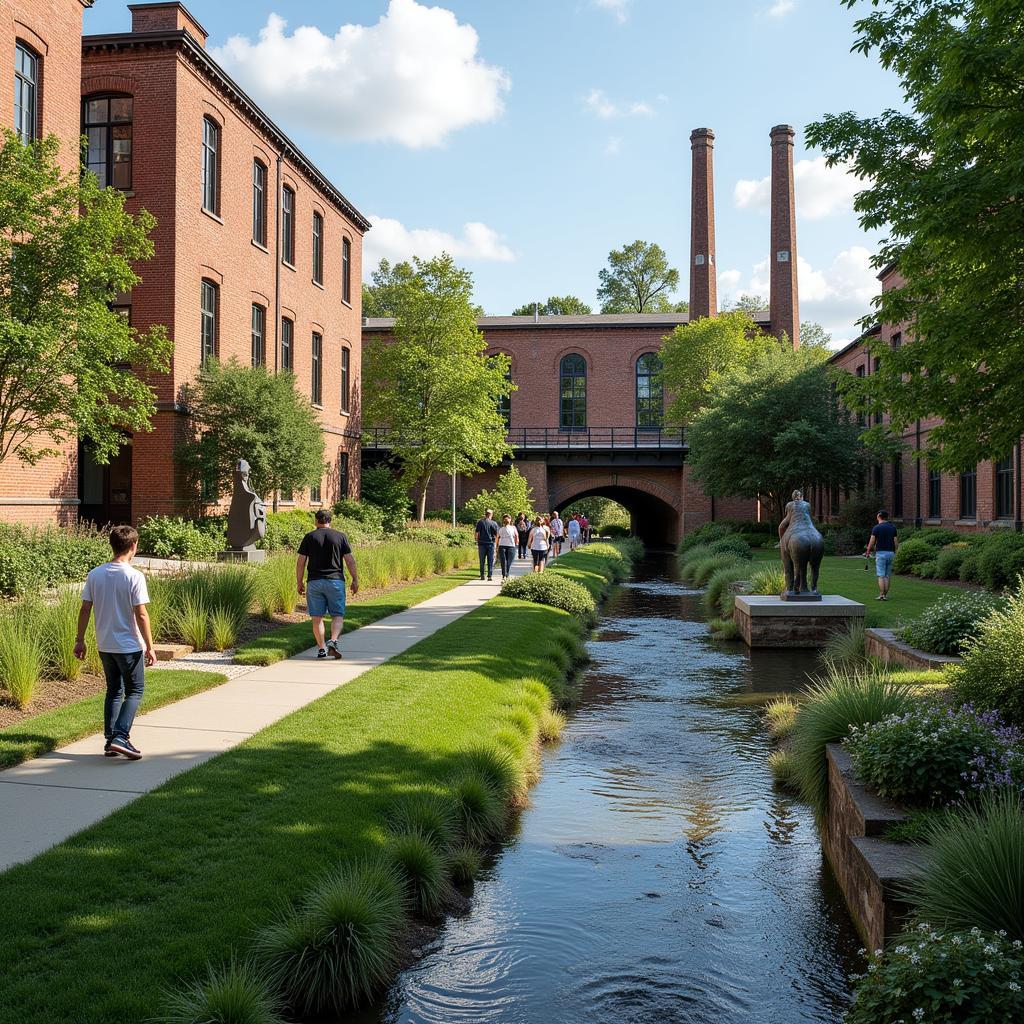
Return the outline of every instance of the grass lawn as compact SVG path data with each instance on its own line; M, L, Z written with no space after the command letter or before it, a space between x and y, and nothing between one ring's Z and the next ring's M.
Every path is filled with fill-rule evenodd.
M826 556L822 564L819 587L824 594L836 594L866 604L866 626L890 628L914 618L941 596L953 592L962 592L963 588L945 585L940 582L903 576L893 576L889 599L885 602L877 601L878 591L873 559L869 561L867 572L863 557ZM770 549L755 550L755 559L760 562L779 562L778 550Z
M435 577L373 597L365 601L350 598L346 609L345 634L411 607L477 577L476 568L465 568L446 575ZM278 628L239 646L233 660L238 664L265 666L298 654L312 646L313 642L310 624L306 621Z
M0 768L9 767L94 733L103 731L103 694L96 694L0 729ZM149 711L221 684L228 678L219 673L177 669L148 670L142 712Z
M163 990L228 957L233 949L245 953L253 933L339 861L371 852L383 841L382 822L395 797L422 790L443 791L450 774L465 763L466 752L502 726L502 706L520 679L528 676L559 684L556 657L579 638L579 624L563 611L498 596L391 661L283 719L232 750L184 774L43 855L0 876L0 1024L144 1022L160 1010ZM585 574L593 589L603 589L608 562L587 550L566 556L558 571Z

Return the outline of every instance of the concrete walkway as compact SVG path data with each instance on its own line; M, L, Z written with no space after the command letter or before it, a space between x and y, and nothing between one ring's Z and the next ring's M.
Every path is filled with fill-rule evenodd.
M145 756L139 762L101 756L103 740L101 732L0 773L0 871L28 860L101 819L177 775L220 754L296 710L378 666L487 602L499 592L500 582L472 581L342 637L343 660L317 661L315 647L298 656L255 671L137 718L131 736ZM513 576L528 573L528 560L514 562ZM101 698L97 696L97 716L101 715Z

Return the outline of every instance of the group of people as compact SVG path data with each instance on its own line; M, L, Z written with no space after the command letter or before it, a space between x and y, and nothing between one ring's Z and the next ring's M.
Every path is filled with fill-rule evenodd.
M579 545L590 542L591 524L584 514L567 512L564 521L556 510L551 516L539 514L533 519L521 511L513 522L511 514L504 514L500 526L495 519L493 509L486 509L484 518L478 521L475 528L475 536L478 547L480 580L492 580L496 551L502 580L509 577L514 560L532 557L533 572L543 572L550 557L558 557L567 543L569 550L575 550Z

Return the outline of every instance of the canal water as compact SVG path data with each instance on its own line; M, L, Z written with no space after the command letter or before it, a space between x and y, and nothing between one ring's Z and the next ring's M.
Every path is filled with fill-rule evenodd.
M765 761L770 748L752 695L794 689L815 669L815 655L798 652L749 652L741 645L710 642L696 595L677 582L669 556L648 558L604 608L583 682L582 700L560 744L545 755L543 775L514 835L477 885L469 915L449 922L417 964L401 975L374 1016L386 1024L602 1024L687 1022L781 1024L840 1021L858 943L822 858L813 819L806 806L775 790Z

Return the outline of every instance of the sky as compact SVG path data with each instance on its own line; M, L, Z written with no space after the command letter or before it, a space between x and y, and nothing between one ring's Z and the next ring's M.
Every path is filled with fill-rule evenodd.
M852 110L866 117L900 105L899 83L870 57L850 53L857 14L834 0L437 0L189 0L187 7L209 32L208 50L374 225L363 243L366 276L383 256L393 260L448 251L474 274L476 299L490 315L508 314L520 304L571 293L598 308L595 290L609 251L639 238L660 244L683 277L677 298L688 298L690 131L700 126L714 129L719 303L748 292L767 295L769 128L782 122L795 126L801 319L822 322L837 347L853 337L879 285L869 262L880 237L861 231L851 204L860 184L841 168L827 169L821 154L805 148L804 127L823 114ZM99 0L85 15L86 33L128 31L131 19L125 2Z

